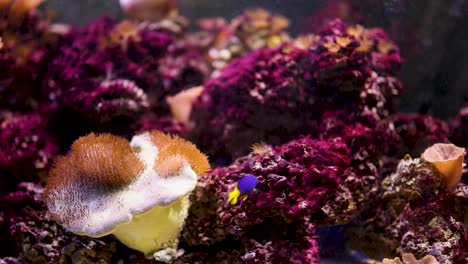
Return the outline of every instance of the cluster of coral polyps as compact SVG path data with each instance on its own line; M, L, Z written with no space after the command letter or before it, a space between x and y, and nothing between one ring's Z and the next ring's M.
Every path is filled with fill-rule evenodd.
M201 31L193 33L186 31L187 20L177 14L174 0L120 0L123 9L132 19L118 21L108 18L100 18L81 28L51 22L34 10L41 0L0 1L0 263L157 263L319 263L321 255L331 256L329 251L352 263L348 250L358 250L385 263L415 263L419 259L433 263L468 263L467 240L468 185L463 177L468 113L465 107L449 124L432 116L396 112L395 103L403 88L397 76L402 62L398 48L381 29L346 24L339 20L333 20L315 33L294 38L287 33L288 19L261 9L249 10L229 22L210 18L200 21ZM346 249L334 249L323 243L337 224L343 232L335 243L347 245ZM215 168L205 173L210 165L197 147L208 156ZM196 146L181 137L189 138Z

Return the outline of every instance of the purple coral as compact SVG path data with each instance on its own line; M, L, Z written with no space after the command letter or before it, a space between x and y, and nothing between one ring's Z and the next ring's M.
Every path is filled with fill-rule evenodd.
M146 131L157 130L167 133L172 134L178 134L178 135L186 133L186 128L184 124L176 120L171 117L165 116L158 116L152 113L143 114L142 117L136 122L132 128L138 133L142 133Z
M52 162L52 158L58 153L58 148L48 129L47 121L38 113L21 115L17 114L8 115L1 123L0 140L0 169L2 172L2 184L10 185L18 182L28 180L35 181L39 180L39 172L45 172L50 166Z
M376 113L383 118L394 111L394 100L402 91L402 85L394 76L399 70L402 60L399 55L399 50L387 37L384 31L378 28L366 29L359 25L353 26L348 26L340 20L333 20L327 26L320 30L318 36L305 36L297 40L297 45L305 46L308 52L301 60L306 70L305 77L308 90L312 92L312 96L317 97L317 109L337 109L348 108L358 110L366 109Z
M410 114L404 113L396 113L381 122L381 124L388 127L388 132L392 134L393 140L388 144L388 148L383 159L383 170L385 174L393 172L397 166L399 160L407 154L414 156L418 155L424 151L427 148L436 143L449 143L449 127L443 120L427 115L418 114L414 113Z
M454 258L458 250L463 248L464 236L464 232L463 223L458 221L453 216L453 199L438 199L438 200L413 209L409 205L405 207L401 213L388 229L392 237L400 242L396 252L403 253L410 252L419 258L429 255L433 256L442 264L449 264L454 263Z
M347 176L346 171L349 166L349 151L345 144L337 140L329 142L313 140L305 137L274 148L265 146L250 154L237 160L229 167L215 169L201 179L200 187L192 197L193 203L184 234L184 240L190 245L218 243L230 237L241 239L271 221L275 223L287 223L300 221L321 210L328 200ZM257 188L259 192L250 194L247 200L238 205L232 206L227 203L227 194L234 183L245 174L252 174L258 177L259 181ZM314 235L306 232L303 234L309 236ZM266 234L271 233L265 229ZM317 220L312 218L312 222Z
M349 148L350 165L346 172L346 178L333 195L329 196L327 203L317 215L315 215L316 223L322 225L328 225L343 224L347 223L359 214L376 195L381 180L379 176L381 168L380 160L388 151L390 147L395 141L394 135L387 125L379 122L379 118L376 113L364 110L363 112L351 114L345 111L332 111L324 112L321 121L317 124L313 124L309 130L314 136L323 140L332 140L339 137Z
M371 112L383 118L394 112L395 97L402 92L402 85L395 77L401 63L398 48L388 40L384 32L379 29L366 29L360 26L348 26L336 19L316 35L304 36L273 49L260 50L232 62L220 71L219 75L206 83L204 91L192 108L192 119L195 127L191 136L204 150L216 157L230 158L246 154L251 144L262 141L266 143L277 144L283 143L305 133L304 126L312 120L320 120L322 112L345 109L348 113Z
M59 33L53 31L53 26L38 13L33 11L13 21L4 18L4 10L2 10L0 25L0 79L2 94L0 98L0 109L4 110L7 109L13 111L28 111L35 110L39 104L46 99L42 93L41 84L47 69L47 65L53 57L53 53L58 40L61 37Z
M413 156L418 154L428 147L436 143L448 143L449 130L448 125L443 121L437 118L428 115L414 114L407 114L399 113L391 116L388 120L394 128L396 133L398 136L398 149L395 150L395 156L401 156L405 154L409 154Z
M274 222L263 223L255 228L243 238L240 240L227 239L226 241L206 247L200 247L201 250L192 251L188 251L180 258L176 260L176 263L193 263L201 260L205 263L298 263L319 263L319 250L316 238L313 234L315 228L310 224L303 221L288 223L272 223ZM271 230L275 230L275 235L271 234Z
M207 82L204 90L195 104L192 111L192 117L195 128L191 137L204 149L217 156L238 156L245 153L248 147L255 142L281 143L298 133L302 124L307 107L306 91L302 82L301 71L293 56L279 50L261 50L234 61L221 71L219 76Z
M146 111L150 110L161 116L169 116L169 110L164 100L165 96L176 93L181 90L201 83L207 74L207 68L202 55L193 47L185 43L183 39L178 39L180 32L163 26L169 23L141 23L126 21L118 23L110 19L102 18L93 22L81 29L75 29L67 35L49 68L45 83L48 97L54 100L58 113L65 111L80 118L89 119L88 123L93 122L89 127L88 131L94 128L101 130L118 130L123 127L127 127ZM67 121L62 118L60 122Z

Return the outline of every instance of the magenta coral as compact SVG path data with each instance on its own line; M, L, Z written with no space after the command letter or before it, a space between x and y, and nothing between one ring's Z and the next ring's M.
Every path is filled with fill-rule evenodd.
M363 112L351 114L344 111L332 111L324 112L322 119L318 124L313 124L309 129L313 135L323 140L333 140L338 137L347 145L350 150L350 165L345 174L347 175L344 181L333 195L329 197L327 203L317 215L315 215L316 221L322 225L339 224L343 224L347 223L359 214L375 197L377 193L378 186L381 180L379 176L381 169L381 164L380 159L384 157L390 147L395 141L395 136L386 124L379 123L379 117L373 112L363 110Z
M51 24L35 11L32 11L14 21L9 21L2 18L0 21L0 82L2 86L2 95L0 98L0 109L6 109L16 111L28 111L35 110L39 103L43 102L45 98L42 93L41 86L48 64L53 57L53 53L58 39L60 38L60 34L53 32ZM4 9L1 16L4 16Z
M142 114L150 110L161 116L169 116L169 110L164 100L165 96L176 93L181 90L201 83L207 74L207 67L201 54L193 47L185 43L183 39L179 39L180 32L175 29L164 27L169 22L151 23L141 23L126 21L118 23L110 19L102 18L90 23L82 29L75 29L67 35L54 59L50 65L45 83L48 97L54 100L58 112L67 111L76 116L90 120L98 129L107 131L127 127ZM88 131L94 127L90 124Z
M426 148L436 143L448 142L449 130L448 125L443 121L437 118L428 115L399 113L391 116L388 120L394 128L396 133L398 136L398 142L396 152L394 155L397 155L401 157L406 154L415 155L419 155Z
M256 226L270 221L290 223L307 218L321 209L347 176L346 171L349 166L349 151L345 144L338 140L329 142L313 140L306 137L288 143L281 146L259 150L239 159L229 167L216 169L200 179L201 183L193 198L193 203L186 226L185 239L190 245L203 244L212 244L223 240L230 236L240 240L248 232L256 230ZM234 183L245 174L252 174L258 177L259 181L257 186L259 192L250 194L247 200L238 205L231 206L227 202L227 194ZM312 222L318 220L313 217Z
M280 143L297 133L302 123L307 108L306 91L301 79L302 72L293 57L286 53L278 50L262 50L250 54L245 57L234 61L221 71L219 76L207 82L204 90L196 102L192 111L192 115L195 127L192 137L202 148L207 149L215 145L216 149L210 149L211 154L220 154L217 156L238 156L245 153L248 147L252 144L263 140L269 143Z
M47 122L40 114L24 114L26 115L15 114L9 115L2 120L0 134L0 169L2 172L2 185L6 184L10 185L19 181L39 181L39 172L45 172L49 169L52 162L52 158L58 153L58 148L53 138L48 130L48 126Z
M388 40L384 32L379 29L366 29L360 26L349 26L338 20L334 20L317 35L307 35L282 45L278 48L256 51L230 63L220 71L218 76L205 83L203 92L192 108L192 118L195 128L191 137L204 149L216 157L230 158L246 154L251 144L262 141L266 143L277 144L284 143L304 133L304 126L312 120L320 120L322 112L334 110L345 110L349 113L371 112L383 119L394 112L394 99L402 90L402 85L395 77L401 63L398 48Z
M400 244L396 250L401 253L406 252L411 252L420 258L426 255L433 255L441 264L449 264L453 262L457 250L463 246L464 232L463 223L453 218L453 204L451 199L440 199L431 203L428 203L423 206L412 209L407 205L392 225L388 228L391 234Z

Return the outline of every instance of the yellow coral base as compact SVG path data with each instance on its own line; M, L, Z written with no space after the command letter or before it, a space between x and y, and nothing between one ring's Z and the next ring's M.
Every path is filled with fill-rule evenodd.
M116 230L113 233L122 243L131 248L142 252L149 258L153 253L166 248L176 248L177 246L179 235L186 217L188 213L189 203L188 197L185 197L167 206L155 206L150 210L142 214L134 216L130 222L118 226Z

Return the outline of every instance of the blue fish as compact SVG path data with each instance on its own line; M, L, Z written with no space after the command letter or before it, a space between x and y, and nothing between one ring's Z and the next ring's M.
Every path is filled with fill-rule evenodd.
M251 174L247 174L249 175L246 175L240 179L235 183L234 188L228 195L228 202L232 205L238 204L237 203L239 198L241 198L244 202L247 198L249 193L250 193L257 190L255 188L258 182L258 178Z

